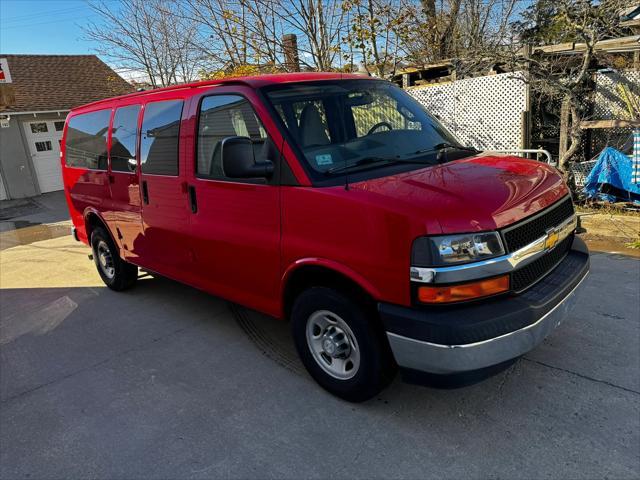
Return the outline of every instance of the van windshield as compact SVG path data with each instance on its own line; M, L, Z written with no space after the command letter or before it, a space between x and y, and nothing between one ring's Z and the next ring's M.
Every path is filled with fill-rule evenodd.
M376 80L343 80L279 85L265 90L266 95L280 117L284 125L301 151L313 177L320 179L350 171L379 168L398 163L413 164L416 168L470 155L475 151L465 147L441 124L426 112L418 102L394 84Z

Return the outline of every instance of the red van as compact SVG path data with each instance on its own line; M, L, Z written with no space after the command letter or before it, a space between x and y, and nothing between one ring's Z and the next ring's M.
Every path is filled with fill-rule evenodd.
M108 288L123 291L136 283L138 267L176 280L265 313L289 320L299 356L313 378L329 392L351 401L364 401L379 392L393 377L397 366L409 373L453 374L478 370L512 360L538 345L558 324L569 307L569 300L589 271L589 253L583 241L575 235L576 219L568 188L552 166L519 158L486 154L464 146L410 96L389 82L352 75L307 73L258 76L190 84L122 96L76 108L67 116L61 158L66 195L77 239L91 246L98 271Z

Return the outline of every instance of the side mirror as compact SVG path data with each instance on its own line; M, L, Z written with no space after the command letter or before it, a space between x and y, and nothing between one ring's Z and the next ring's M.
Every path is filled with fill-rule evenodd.
M222 139L220 152L223 172L226 177L235 178L263 178L270 177L274 171L274 165L272 161L268 160L257 162L255 159L253 145L251 139L247 137L236 136Z

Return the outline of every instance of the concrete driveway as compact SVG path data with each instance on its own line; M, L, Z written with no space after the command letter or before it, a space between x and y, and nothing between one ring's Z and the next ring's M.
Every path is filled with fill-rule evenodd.
M168 280L147 276L131 291L118 294L103 287L84 246L66 236L5 248L0 254L0 478L309 478L603 478L640 478L640 260L617 255L593 254L591 274L570 316L544 344L502 373L476 385L455 390L441 390L395 382L377 398L359 406L345 403L324 392L308 377L295 356L286 325Z

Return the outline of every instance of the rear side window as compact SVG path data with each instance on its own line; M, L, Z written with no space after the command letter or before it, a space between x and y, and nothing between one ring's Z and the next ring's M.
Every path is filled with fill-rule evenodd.
M130 159L135 165L137 140L138 120L139 111L141 107L137 104L116 109L112 127L112 135L110 155L111 161L111 167L113 171L133 171L129 164Z
M107 136L111 111L112 110L108 109L74 116L69 120L65 145L66 149L66 165L74 167L105 170L107 169Z
M179 133L181 116L183 105L183 100L164 101L148 103L145 107L144 111L141 136L141 167L143 173L152 174L178 176Z
M266 141L267 137L266 132L254 112L252 107L244 97L236 95L216 95L203 98L201 105L198 128L197 159L197 175L202 177L217 178L225 178L221 164L220 149L221 143L224 138L238 136L249 137L253 142L256 158L260 158L263 150L268 148Z

